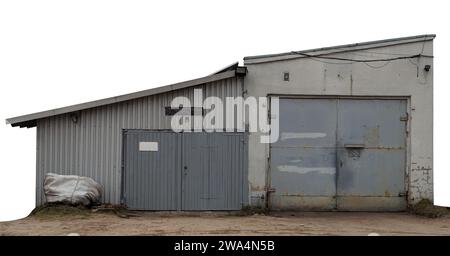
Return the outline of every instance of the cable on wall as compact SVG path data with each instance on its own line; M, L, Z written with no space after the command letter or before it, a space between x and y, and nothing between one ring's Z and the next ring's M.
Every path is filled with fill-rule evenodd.
M426 57L433 58L434 56L427 55L423 55L424 50L426 41L427 41L427 37L425 37L422 44L421 48L420 53L413 55L406 55L391 53L388 55L395 56L399 57L386 58L372 59L360 59L344 58L328 56L312 55L296 51L293 51L290 53L299 55L310 58L316 61L328 64L345 64L362 63L371 68L377 69L382 68L388 65L392 61L396 60L407 59L414 64L411 59L422 57ZM386 62L380 66L376 66L368 64L372 62ZM321 59L340 61L336 62L324 61Z
M293 51L292 53L300 55L306 57L311 58L322 59L335 60L353 62L367 63L372 62L376 62L391 61L395 60L408 59L420 57L425 55L419 54L412 55L406 56L402 56L391 58L370 59L356 59L346 58L327 56L317 56L304 53L298 52ZM428 57L433 57L431 56L425 56ZM343 64L341 63L335 63L338 64Z

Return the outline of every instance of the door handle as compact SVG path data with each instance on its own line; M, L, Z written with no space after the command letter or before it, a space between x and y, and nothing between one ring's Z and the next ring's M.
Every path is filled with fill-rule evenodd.
M184 166L184 170L187 170L189 168L186 166Z
M361 149L365 148L365 145L363 144L344 144L344 147L347 149Z
M339 160L339 166L342 167L343 165L343 164L342 160Z

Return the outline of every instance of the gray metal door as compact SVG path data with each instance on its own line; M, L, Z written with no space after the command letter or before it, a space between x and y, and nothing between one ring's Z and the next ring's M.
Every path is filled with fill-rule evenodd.
M245 135L242 133L185 133L183 137L183 174L182 191L183 198L182 202L184 210L238 210L242 208L243 204L247 204L248 194L248 187L246 161Z
M181 181L182 135L173 132L129 130L125 132L124 141L124 162L123 189L123 198L128 208L136 210L181 210Z
M271 186L275 191L270 194L269 202L272 209L330 210L336 207L336 120L336 99L280 99L280 137L276 143L271 144L270 167Z
M147 210L239 210L248 200L247 163L246 135L242 133L176 133L168 131L156 131L130 130L125 132L124 141L125 156L124 161L125 165L123 189L125 202L130 209Z
M338 127L337 131L338 153L337 205L339 210L374 210L378 211L391 210L406 210L405 174L406 150L406 121L401 119L407 115L406 100L372 100L340 99L338 103Z
M406 100L327 99L287 99L280 99L280 140L271 145L270 158L270 177L271 191L269 200L270 208L275 209L327 210L333 209L344 210L402 210L406 208L405 185L405 152L406 123L402 118L406 116Z

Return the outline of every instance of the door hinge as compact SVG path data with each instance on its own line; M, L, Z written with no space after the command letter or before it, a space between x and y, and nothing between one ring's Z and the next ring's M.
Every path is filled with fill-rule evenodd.
M398 196L401 197L403 197L407 195L407 193L405 192L399 192Z
M400 121L408 121L408 114L405 115L407 116L404 116L400 117Z
M276 188L271 188L267 189L268 194L269 193L272 193L276 192Z

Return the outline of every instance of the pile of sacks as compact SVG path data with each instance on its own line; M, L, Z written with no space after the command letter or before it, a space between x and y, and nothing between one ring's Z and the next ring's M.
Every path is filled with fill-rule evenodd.
M44 180L44 192L48 203L61 203L75 205L81 205L88 206L98 204L101 202L102 190L102 186L91 178L73 175L60 175L52 173L47 173Z

